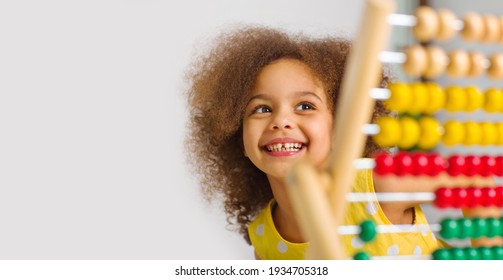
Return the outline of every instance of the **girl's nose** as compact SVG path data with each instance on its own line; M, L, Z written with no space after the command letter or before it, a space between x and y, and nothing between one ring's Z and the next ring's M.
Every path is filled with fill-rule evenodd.
M271 127L273 130L282 129L289 129L293 128L294 125L292 119L287 116L288 115L282 114L284 115L279 115L274 118L271 123Z
M272 130L273 129L290 129L293 127L288 123L289 122L285 120L285 122L281 124L273 124Z

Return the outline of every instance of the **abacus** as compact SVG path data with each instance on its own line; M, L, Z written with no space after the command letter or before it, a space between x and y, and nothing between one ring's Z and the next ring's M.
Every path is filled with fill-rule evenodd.
M348 203L376 200L380 202L411 201L430 203L439 209L452 208L472 208L474 214L459 219L447 218L436 224L430 224L428 228L445 240L490 238L481 241L482 246L441 248L422 256L404 256L408 258L448 260L471 259L503 259L501 240L491 238L503 236L503 218L499 217L499 208L503 208L503 186L495 186L493 176L503 176L503 154L469 155L454 154L447 157L433 150L438 146L492 146L503 145L503 123L449 120L441 123L433 115L442 110L448 113L463 111L470 112L478 110L491 114L503 113L503 91L493 88L483 91L474 86L462 87L453 85L444 88L432 82L394 82L385 89L376 89L382 63L400 63L404 73L414 79L431 79L444 74L454 79L477 77L483 75L495 80L503 78L503 54L494 54L488 57L478 52L469 52L458 49L448 52L437 46L412 45L399 52L383 51L392 25L409 27L417 42L448 41L458 34L463 40L491 43L503 43L503 19L492 15L483 16L471 11L461 19L448 10L442 9L437 11L425 6L419 7L414 15L393 14L394 2L386 0L367 0L362 22L349 58L336 113L329 169L321 171L302 161L295 164L288 177L289 193L303 233L311 243L306 259L380 259L384 256L370 256L363 251L347 257L340 236L346 234L358 235L363 242L371 242L376 234L393 233L397 228L402 230L411 227L398 225L391 226L377 225L367 219L359 225L342 225ZM379 193L351 193L351 184L357 168L372 168L375 175L424 180L425 186L421 192ZM395 113L397 117L382 117L368 125L376 99L383 99L389 110ZM371 137L380 147L389 148L394 152L380 152L370 159L360 159L367 137Z

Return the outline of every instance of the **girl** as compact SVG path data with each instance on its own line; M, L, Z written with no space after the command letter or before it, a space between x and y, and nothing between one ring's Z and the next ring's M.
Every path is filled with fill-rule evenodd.
M247 242L254 246L256 257L260 259L303 259L308 243L302 235L286 193L285 177L293 162L301 158L307 159L318 168L324 168L329 155L334 114L346 61L351 45L346 39L331 37L316 39L301 35L292 35L276 30L260 27L245 27L220 35L210 53L195 61L188 73L190 84L188 95L190 110L188 150L207 197L211 198L216 194L223 194L225 210L230 224L235 224ZM428 227L424 225L424 232L413 234L380 235L375 243L363 244L356 235L345 237L346 248L350 254L362 249L374 255L420 254L429 253L437 247L438 243ZM427 224L425 217L418 205L407 203L396 204L360 203L349 206L347 224L357 224L370 216L377 224ZM357 172L354 190L363 192L384 191L395 188L398 183L388 184L373 176L371 170ZM363 157L369 156L379 148L369 139ZM377 102L373 118L387 113L382 104ZM381 87L386 87L389 77L383 75Z

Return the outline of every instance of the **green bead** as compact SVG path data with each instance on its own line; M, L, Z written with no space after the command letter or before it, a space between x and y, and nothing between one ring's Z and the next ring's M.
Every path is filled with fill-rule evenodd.
M436 249L432 254L433 259L436 260L451 260L451 258L450 253L448 249Z
M491 248L485 247L480 247L478 248L480 255L480 259L483 260L492 260L494 259L493 250Z
M365 252L359 252L355 254L353 258L355 260L370 260L370 256Z
M377 233L376 226L374 222L370 220L364 220L360 225L361 231L359 235L360 239L365 242L367 242L372 241L375 237Z
M457 221L459 228L459 233L458 238L460 239L464 239L472 237L474 233L474 228L472 220L467 218L461 218L457 220Z
M450 251L450 255L452 260L464 260L466 259L466 255L464 250L461 248L451 248Z
M498 218L490 217L492 218L487 218L486 220L488 224L488 230L487 237L491 237L500 236L503 234L503 224L499 218Z
M503 260L503 247L501 246L493 246L495 247L491 247L492 251L493 251L493 255L495 260Z
M464 248L466 260L480 260L480 255L477 249L472 247L467 247L465 248Z
M472 220L474 229L474 233L472 236L473 238L477 238L485 236L487 236L489 228L489 226L485 219L483 218L473 218Z
M447 219L442 220L440 224L441 225L441 229L439 233L442 238L446 239L458 238L460 232L460 228L457 223L454 219L447 218Z

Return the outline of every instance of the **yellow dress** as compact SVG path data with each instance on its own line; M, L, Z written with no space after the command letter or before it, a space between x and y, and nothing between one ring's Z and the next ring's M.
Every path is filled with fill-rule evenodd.
M371 242L365 243L356 235L344 235L343 239L348 256L352 256L359 251L363 251L372 256L422 255L430 254L442 245L435 237L431 231L425 216L420 207L416 205L415 210L415 223L410 227L417 227L421 230L418 232L402 232L390 234L377 234L375 239ZM282 238L276 229L271 215L276 201L272 200L270 202L249 225L248 231L252 244L258 257L264 260L304 259L305 253L310 243L292 243ZM372 219L377 225L392 225L382 210L378 202L349 203L345 223L347 225L359 225L363 221L367 219ZM357 172L355 183L353 187L353 192L368 192L375 193L372 177L372 170L361 170Z

